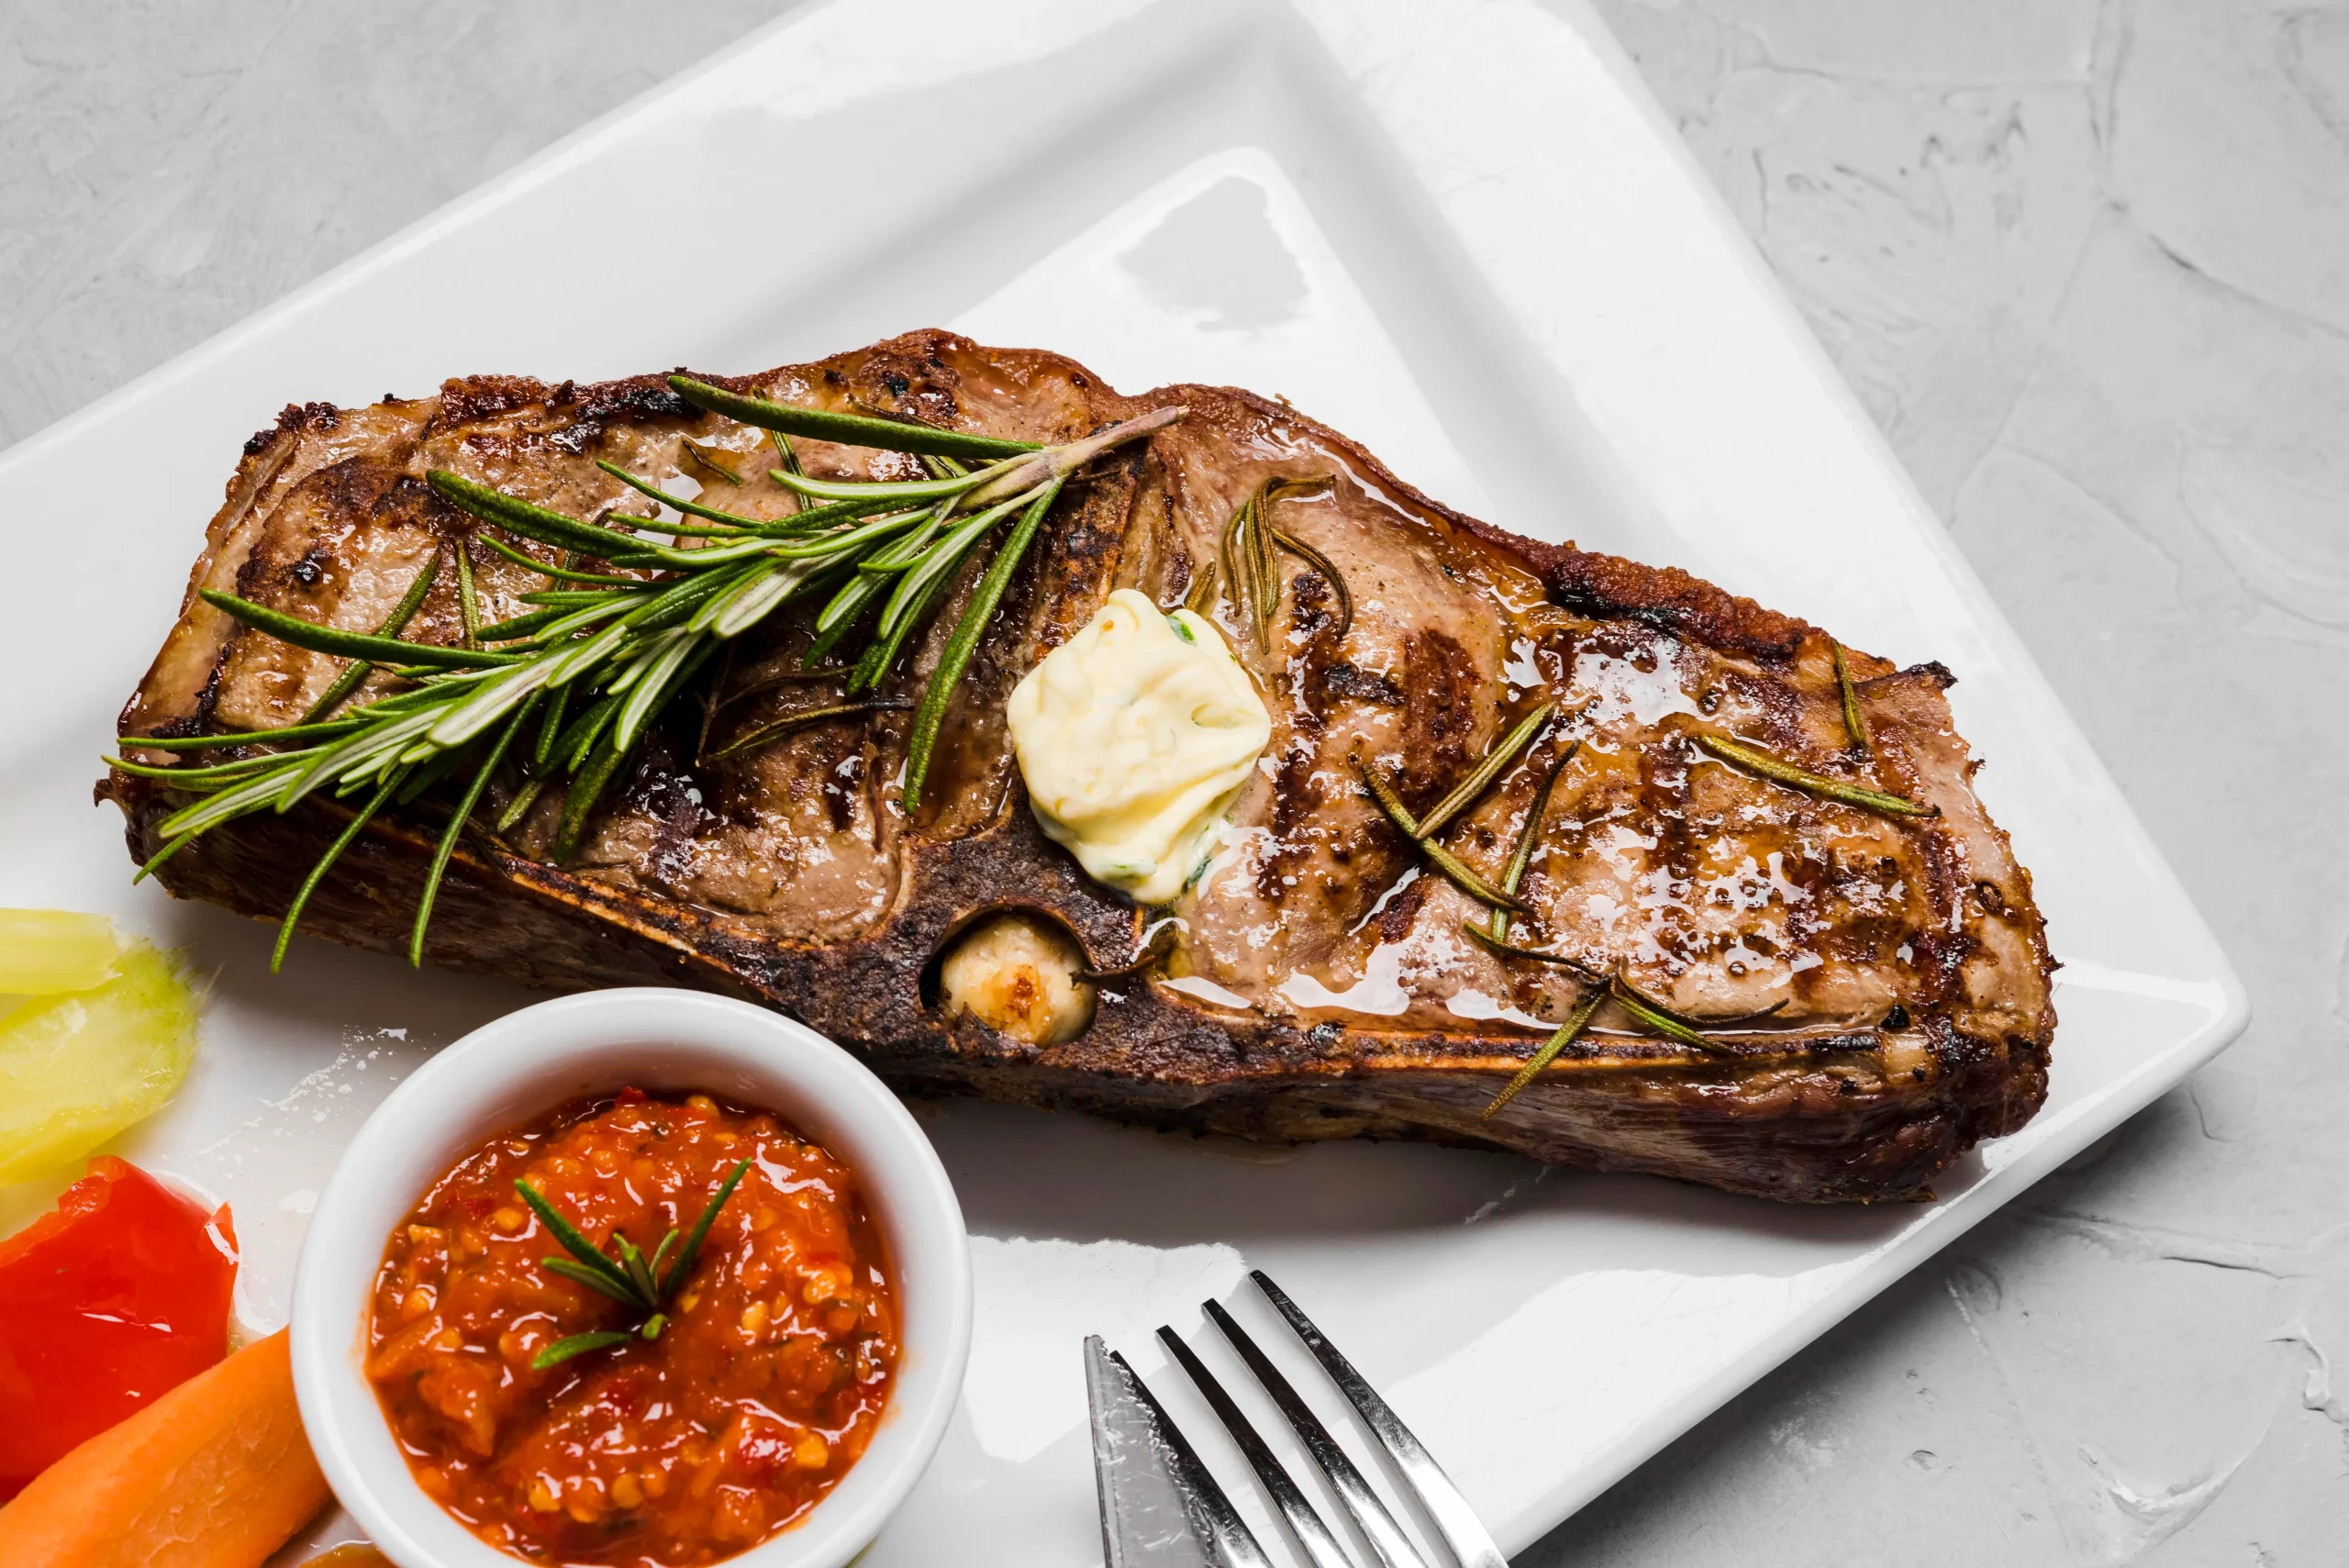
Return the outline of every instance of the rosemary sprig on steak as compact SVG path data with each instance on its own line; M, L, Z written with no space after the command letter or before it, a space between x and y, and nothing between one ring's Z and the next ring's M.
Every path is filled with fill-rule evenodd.
M1260 649L1271 648L1271 625L1282 587L1275 554L1275 547L1297 556L1329 583L1340 604L1335 637L1341 641L1353 622L1353 598L1346 580L1327 555L1271 522L1271 506L1286 496L1326 490L1331 481L1275 478L1265 479L1233 513L1221 533L1217 555L1196 582L1186 602L1195 613L1206 614L1222 584L1229 584L1236 605Z
M1746 771L1776 783L1889 817L1910 817L1939 816L1938 808L1886 792L1837 780L1802 769L1749 744L1716 735L1699 734L1694 739L1703 750Z
M1867 726L1842 644L1830 639L1832 666L1837 679L1842 717L1848 737L1865 755L1873 758L1875 751L1873 737Z
M593 522L540 506L445 470L428 473L431 491L483 523L480 539L562 585L522 596L530 612L488 627L467 606L462 647L404 642L397 637L440 568L438 551L377 634L334 630L214 589L202 597L253 630L304 649L355 661L302 724L284 729L169 740L122 736L123 747L247 751L216 765L160 767L110 758L110 765L197 796L158 825L162 844L140 876L207 831L255 811L286 811L320 791L358 802L355 816L318 860L285 913L271 967L278 968L306 900L367 822L382 810L417 803L445 817L410 929L409 958L420 966L433 903L455 847L491 782L512 757L529 777L497 823L502 832L558 779L564 784L553 858L565 862L577 851L597 802L649 728L718 650L789 604L820 601L807 667L852 652L847 703L800 722L905 706L899 700L864 700L894 670L990 533L1017 519L958 623L914 715L902 800L914 809L945 711L1017 566L1069 477L1095 458L1182 418L1184 408L1165 407L1055 448L769 402L679 376L671 384L688 402L774 432L785 463L772 478L801 499L801 509L778 520L745 518L669 493L608 462L606 470L680 514L672 522L609 514ZM833 482L807 477L786 444L791 434L935 458L925 480ZM368 666L407 683L403 688L334 717ZM562 552L550 563L496 539L490 528ZM575 571L573 560L607 563L613 573Z

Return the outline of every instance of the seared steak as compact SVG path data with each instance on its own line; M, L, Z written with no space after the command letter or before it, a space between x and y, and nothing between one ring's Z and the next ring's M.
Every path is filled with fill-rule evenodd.
M1545 1161L1673 1175L1787 1200L1909 1198L1978 1139L2017 1129L2043 1101L2052 1029L2051 964L2029 877L1975 795L1937 664L1907 669L1846 650L1873 752L1848 736L1829 636L1679 572L1519 539L1418 495L1359 446L1282 405L1233 390L1185 385L1124 397L1068 360L923 331L818 363L714 382L763 397L1052 442L1171 404L1188 416L1092 467L1063 494L961 689L916 816L897 805L907 714L886 710L806 726L720 757L729 743L796 710L841 704L841 686L803 677L806 613L758 629L645 741L573 862L551 865L552 797L501 837L470 834L441 891L427 949L436 962L555 989L665 981L762 998L837 1039L905 1091L962 1093L1268 1140L1389 1135L1509 1149ZM435 550L469 548L484 617L517 617L545 579L472 541L479 524L428 490L425 472L444 468L581 518L654 510L594 465L599 457L751 517L790 512L762 431L689 406L657 376L586 386L478 376L361 410L295 406L249 443L194 569L187 605L121 718L124 735L183 735L289 726L333 683L341 662L246 630L194 595L208 586L333 627L372 632ZM1130 964L1154 914L1087 878L1031 819L1002 716L1010 686L1125 585L1169 607L1204 598L1264 693L1274 736L1219 855L1177 902L1151 966L1103 983L1092 1025L1064 1043L1031 1044L940 1006L939 962L956 936L990 910L1024 909L1065 928L1098 971ZM1510 938L1610 973L1709 1030L1705 1051L1655 1034L1616 1003L1497 1115L1482 1115L1582 992L1573 971L1498 953L1462 930L1485 909L1430 867L1363 789L1356 758L1384 766L1408 809L1422 813L1542 699L1559 717L1444 840L1484 875L1499 876L1542 779L1562 757ZM289 814L239 817L164 862L166 886L274 922L347 810L316 796ZM438 824L425 808L373 821L306 907L306 929L385 951L401 949ZM1225 592L1197 594L1231 513L1273 477L1312 483L1280 493L1280 591L1268 647ZM1810 773L1898 794L1939 814L1898 819L1762 778L1703 751L1698 736L1737 738ZM126 810L132 857L145 860L179 794L117 773L99 787ZM920 477L904 455L802 440L799 458L818 477ZM450 644L462 634L447 573L404 635ZM885 695L918 695L960 606L950 602Z

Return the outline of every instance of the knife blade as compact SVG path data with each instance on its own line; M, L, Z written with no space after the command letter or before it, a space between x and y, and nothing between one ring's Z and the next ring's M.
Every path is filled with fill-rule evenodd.
M1105 1559L1109 1568L1275 1568L1255 1539L1151 1392L1121 1355L1108 1350L1100 1336L1087 1336L1083 1348Z

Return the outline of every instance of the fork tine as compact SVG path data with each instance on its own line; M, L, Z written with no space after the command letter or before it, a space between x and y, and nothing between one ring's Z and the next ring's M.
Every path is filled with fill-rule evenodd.
M1276 1405L1386 1568L1427 1568L1426 1563L1376 1494L1289 1383L1218 1301L1202 1302L1202 1307Z
M1209 1527L1217 1561L1234 1568L1274 1568L1274 1564L1163 1407L1120 1352L1111 1351L1107 1356L1124 1374L1136 1396L1150 1411L1172 1461L1172 1466L1182 1485L1192 1494Z
M1353 1562L1312 1506L1217 1379L1171 1328L1161 1325L1157 1337L1198 1388L1277 1506L1296 1541L1316 1568L1354 1568Z
M1393 1462L1404 1482L1432 1519L1461 1568L1508 1568L1507 1561L1455 1484L1381 1396L1273 1280L1261 1270L1251 1270L1251 1277L1345 1396Z

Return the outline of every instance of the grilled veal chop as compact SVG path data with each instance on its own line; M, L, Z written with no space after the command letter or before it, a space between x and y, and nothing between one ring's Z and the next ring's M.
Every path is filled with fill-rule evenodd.
M1187 407L1181 420L1093 464L1061 496L953 700L918 810L898 806L907 715L889 706L791 728L777 719L843 702L838 683L805 677L806 615L760 627L642 740L569 862L554 865L555 799L461 841L425 949L435 962L557 989L661 981L731 991L782 1007L844 1043L906 1091L963 1093L1269 1140L1390 1135L1503 1148L1551 1162L1660 1173L1798 1202L1909 1198L1977 1140L2019 1128L2044 1097L2053 969L2028 876L1975 795L1937 664L1908 669L1846 650L1863 732L1850 725L1828 636L1679 572L1521 539L1431 502L1346 439L1275 402L1194 385L1123 397L1068 360L923 331L811 365L716 382L741 393L1008 438L1058 442L1156 407ZM291 726L334 684L343 662L255 633L195 595L209 587L323 625L373 631L437 550L467 549L483 619L518 617L546 578L477 544L484 525L433 495L423 474L444 469L582 519L656 510L594 464L599 457L753 518L791 513L767 433L685 403L657 376L590 385L476 376L366 408L293 407L248 443L161 652L122 714L122 734L161 738ZM1169 909L1146 910L1087 876L1032 820L1002 715L1011 686L1119 587L1208 606L1263 692L1274 735L1215 858ZM188 844L159 871L168 888L274 922L350 807L314 796L290 813L245 816ZM1486 915L1363 790L1363 762L1388 776L1408 812L1424 812L1537 702L1558 716L1443 838L1460 862L1497 879L1551 773L1506 948L1463 929ZM440 821L429 801L372 820L306 905L303 928L366 948L399 949ZM1286 478L1278 525L1307 549L1278 553L1270 636L1208 574L1231 513L1272 478ZM1761 775L1704 749L1704 737L1745 742L1809 777L1886 792L1933 814L1891 815ZM1495 1096L1601 978L1683 1024L1659 1033L1628 999L1597 1005L1585 1030L1497 1110ZM181 795L165 781L113 773L105 784L143 862ZM810 475L919 477L905 455L801 440ZM463 636L454 583L438 579L404 636L450 645ZM883 696L918 695L954 617L950 601ZM498 779L484 817L495 820L519 778Z

